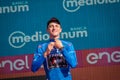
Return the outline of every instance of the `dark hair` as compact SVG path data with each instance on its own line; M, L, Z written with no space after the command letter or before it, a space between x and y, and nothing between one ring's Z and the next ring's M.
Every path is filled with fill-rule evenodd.
M59 20L57 18L53 17L47 22L47 27L48 29L48 25L53 22L59 24L60 24Z

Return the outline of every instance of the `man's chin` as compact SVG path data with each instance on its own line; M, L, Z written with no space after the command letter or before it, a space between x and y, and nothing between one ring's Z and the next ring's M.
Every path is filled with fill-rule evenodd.
M54 37L59 37L59 35L51 35Z

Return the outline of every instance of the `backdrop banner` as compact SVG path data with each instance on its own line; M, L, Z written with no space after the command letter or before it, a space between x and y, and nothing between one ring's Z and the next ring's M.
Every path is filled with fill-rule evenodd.
M60 35L60 39L66 40L72 42L76 51L77 55L78 61L79 62L77 68L73 69L72 70L73 80L92 80L96 79L103 80L119 80L120 78L119 73L120 75L120 68L119 70L120 64L120 28L119 30L120 22L120 0L51 0L53 1L47 0L35 0L37 1L31 0L0 0L0 29L1 27L0 34L0 44L1 48L0 57L0 79L11 78L17 78L21 77L36 76L45 75L45 73L43 69L43 65L42 67L39 71L35 73L31 72L31 63L33 56L38 44L43 43L49 40L49 36L46 30L47 22L50 18L55 17L59 19L62 27L62 32ZM104 71L107 70L106 72Z

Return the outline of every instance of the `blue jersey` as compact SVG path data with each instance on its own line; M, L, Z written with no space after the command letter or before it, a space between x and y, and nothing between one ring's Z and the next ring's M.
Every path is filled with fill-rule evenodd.
M32 63L31 69L34 73L35 72L39 69L42 64L43 64L44 68L44 69L46 73L47 80L72 80L71 71L70 73L70 68L75 68L77 66L77 62L76 53L73 46L71 42L67 42L62 40L61 41L64 47L65 48L63 48L60 50L54 47L48 56L45 59L44 54L45 52L49 43L54 40L50 40L48 43L40 44L39 44L35 53L34 56Z

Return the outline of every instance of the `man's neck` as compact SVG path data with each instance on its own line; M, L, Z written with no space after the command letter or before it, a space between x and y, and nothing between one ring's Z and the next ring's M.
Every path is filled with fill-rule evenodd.
M57 37L50 37L50 39L55 39L53 40L59 39L59 36L55 36Z

